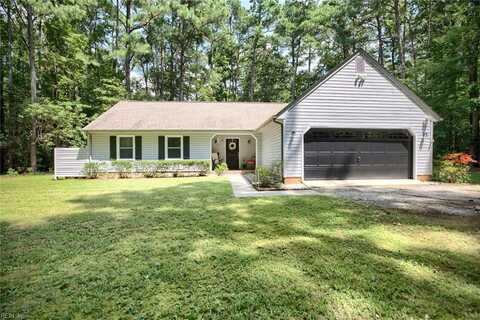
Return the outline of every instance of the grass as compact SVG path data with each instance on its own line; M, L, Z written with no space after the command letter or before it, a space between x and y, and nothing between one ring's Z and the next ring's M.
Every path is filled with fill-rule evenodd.
M47 176L0 178L1 276L1 316L35 319L99 319L103 318L144 319L156 318L261 319L314 319L318 318L359 319L389 318L393 319L462 318L478 319L480 315L480 222L471 218L425 216L378 209L345 201L321 197L233 198L228 180L216 177L164 179L100 180L71 180L53 181Z
M480 170L476 170L478 171L473 171L471 174L471 183L474 184L480 184Z

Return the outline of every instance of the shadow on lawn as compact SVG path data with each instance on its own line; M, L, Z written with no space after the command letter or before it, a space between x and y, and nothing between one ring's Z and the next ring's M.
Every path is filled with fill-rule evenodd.
M427 218L396 214L338 200L316 197L288 197L249 199L233 199L228 182L199 182L145 191L124 191L92 196L79 196L72 201L80 206L80 212L51 219L45 223L24 230L4 225L6 249L2 258L7 266L3 309L9 312L24 312L30 316L55 318L66 315L79 315L98 318L119 315L153 317L195 317L199 315L210 318L250 317L261 318L315 317L321 315L334 318L406 317L473 316L480 312L480 263L475 256L438 248L415 248L399 251L382 249L370 240L355 232L378 225L433 227L470 233L475 227L431 221Z

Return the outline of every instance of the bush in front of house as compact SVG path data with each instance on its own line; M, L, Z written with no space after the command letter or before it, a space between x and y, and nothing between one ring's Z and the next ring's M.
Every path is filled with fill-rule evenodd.
M208 172L210 164L210 161L206 160L158 160L157 163L159 173L174 172L174 173L183 171L190 172L197 172L201 175L206 175Z
M105 171L105 165L107 165L103 162L99 162L95 161L96 162L88 162L84 164L83 168L84 174L85 174L87 178L94 179L98 178L99 174Z
M138 172L142 173L144 177L148 178L152 178L157 176L159 169L158 161L152 160L140 160L142 161L137 161L135 162L135 166L136 172Z
M210 165L210 161L206 160L142 160L133 162L134 168L136 173L142 173L144 177L151 178L159 176L160 174L173 173L176 177L180 172L199 173L197 174L203 176L208 173Z
M281 167L282 169L281 163L278 162L271 166L272 167L259 166L256 168L255 177L254 181L258 187L265 188L276 188L280 187L282 180Z
M133 170L134 169L134 165L133 161L125 160L114 160L116 161L112 161L112 165L117 173L118 173L120 178L128 178Z
M452 153L446 155L439 160L435 162L434 166L433 175L433 179L437 181L449 183L469 183L471 180L471 164L477 162L467 153Z
M220 176L226 172L228 171L228 167L226 163L221 163L217 165L214 170L217 175Z

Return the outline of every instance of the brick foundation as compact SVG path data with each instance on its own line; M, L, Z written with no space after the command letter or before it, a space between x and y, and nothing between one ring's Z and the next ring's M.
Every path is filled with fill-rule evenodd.
M431 181L432 179L432 175L417 175L417 180L422 181Z
M301 184L302 182L302 178L300 177L284 177L283 180L284 184Z

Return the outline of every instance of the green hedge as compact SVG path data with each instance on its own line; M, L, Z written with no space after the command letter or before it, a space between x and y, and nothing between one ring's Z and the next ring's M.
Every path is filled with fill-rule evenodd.
M143 176L151 178L166 173L172 173L175 175L182 172L196 172L200 175L205 175L208 173L210 166L210 160L129 160L116 160L111 162L111 165L121 178L126 178L130 177L132 173L141 173ZM99 174L107 171L105 162L89 162L84 165L83 171L88 178L97 178Z
M122 160L114 160L116 161L112 161L112 165L119 174L120 178L128 178L131 172L133 171L134 167L134 161Z
M142 174L146 177L154 177L159 174L166 173L191 172L197 172L201 175L205 175L208 173L210 165L210 160L141 160L139 161L134 161L135 171Z

